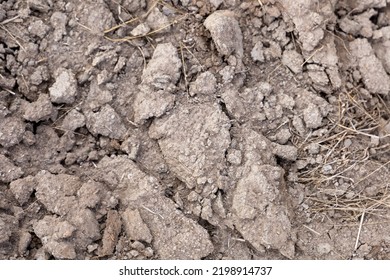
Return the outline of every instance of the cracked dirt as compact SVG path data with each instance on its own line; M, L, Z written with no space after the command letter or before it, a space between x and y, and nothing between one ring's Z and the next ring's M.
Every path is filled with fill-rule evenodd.
M386 0L296 0L116 0L59 0L8 0L0 2L0 259L390 259L389 186L390 178L390 1Z

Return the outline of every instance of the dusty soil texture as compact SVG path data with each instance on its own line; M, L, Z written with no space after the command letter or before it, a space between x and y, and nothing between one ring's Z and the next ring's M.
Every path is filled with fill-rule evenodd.
M0 259L390 259L390 0L384 0L98 0L3 0L0 4Z

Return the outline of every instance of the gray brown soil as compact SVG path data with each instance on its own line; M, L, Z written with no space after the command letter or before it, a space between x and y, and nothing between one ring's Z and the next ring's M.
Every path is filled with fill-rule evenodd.
M161 0L157 1L145 0L3 0L0 4L0 259L390 259L390 0Z

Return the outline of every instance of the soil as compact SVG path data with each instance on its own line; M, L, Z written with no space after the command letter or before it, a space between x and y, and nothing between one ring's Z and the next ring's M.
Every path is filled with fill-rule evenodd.
M53 1L49 0L6 0L0 2L0 259L390 259L390 169L390 0L385 0L244 0L86 0Z

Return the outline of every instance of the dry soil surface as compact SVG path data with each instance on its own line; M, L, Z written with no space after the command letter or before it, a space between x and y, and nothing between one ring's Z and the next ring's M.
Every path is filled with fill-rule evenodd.
M155 0L3 0L0 4L0 259L390 259L390 93L390 0Z

